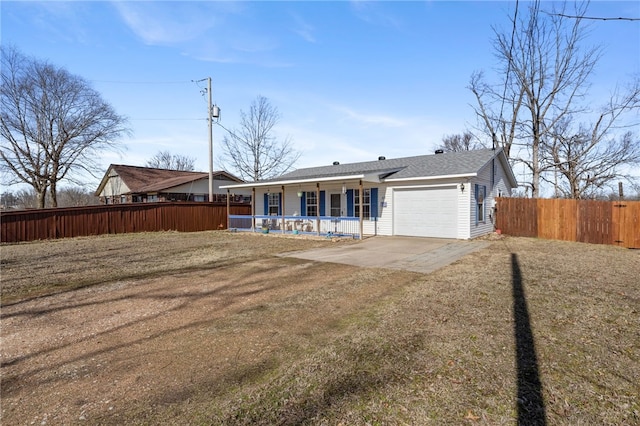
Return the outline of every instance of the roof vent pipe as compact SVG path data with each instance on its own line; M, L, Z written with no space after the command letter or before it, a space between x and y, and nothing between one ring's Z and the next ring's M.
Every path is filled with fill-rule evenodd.
M379 161L386 160L386 157L384 156L379 156L378 159Z
M435 152L435 154L443 154L444 152L445 151L441 149L437 149Z
M333 164L335 166L339 165L340 164L339 161L334 161Z

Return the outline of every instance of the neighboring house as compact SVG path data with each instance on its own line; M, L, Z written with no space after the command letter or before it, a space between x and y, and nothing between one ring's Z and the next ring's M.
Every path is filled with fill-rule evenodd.
M517 187L516 179L503 150L482 149L462 152L453 152L394 159L380 158L376 161L333 165L300 169L271 180L221 186L229 191L252 190L253 213L249 220L246 216L230 216L229 227L266 232L281 232L348 235L361 238L365 235L392 235L468 239L477 237L494 231L494 197L511 195L511 190Z
M113 204L170 201L208 201L209 195L209 176L207 172L193 172L111 164L101 181L95 193L103 204ZM221 190L219 186L234 183L242 183L242 180L224 171L217 171L213 173L214 189L214 201L226 201L227 190ZM243 201L248 193L247 191L234 193L234 201Z

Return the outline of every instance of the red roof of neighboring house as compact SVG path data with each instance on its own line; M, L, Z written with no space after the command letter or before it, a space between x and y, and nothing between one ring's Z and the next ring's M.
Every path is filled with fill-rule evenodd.
M115 172L129 189L129 193L137 193L160 192L166 189L198 180L208 178L208 172L199 172L172 170L135 166L112 164L102 180L95 194L99 194L111 175L110 171ZM225 171L215 171L213 175L215 179L242 183L242 180Z

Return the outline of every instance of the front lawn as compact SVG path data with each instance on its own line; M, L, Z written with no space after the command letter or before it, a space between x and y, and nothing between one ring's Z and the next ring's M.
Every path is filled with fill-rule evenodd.
M349 266L275 257L275 253L338 243L267 236L214 232L189 234L169 233L99 237L2 246L2 424L227 424L232 425L313 424L320 425L431 424L636 424L640 423L640 252L615 247L508 237L431 274Z

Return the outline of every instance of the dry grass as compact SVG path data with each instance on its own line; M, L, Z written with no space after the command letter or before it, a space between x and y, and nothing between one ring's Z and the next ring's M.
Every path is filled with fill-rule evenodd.
M3 423L41 422L45 416L55 423L91 423L93 424L540 424L541 417L550 425L640 424L640 252L605 246L509 237L430 275L345 266L271 257L274 252L300 249L327 242L275 239L221 233L208 235L212 244L203 252L182 238L196 237L188 234L146 235L145 246L158 247L134 260L135 269L153 275L123 283L123 290L116 289L117 278L96 287L109 289L89 296L88 288L60 301L61 295L12 305L3 312L3 341L8 329L55 321L59 328L71 311L53 311L20 324L6 324L24 312L75 302L77 310L86 296L97 300L114 299L103 304L111 316L101 317L96 305L91 305L97 322L99 318L112 318L117 304L144 294L143 303L160 304L166 313L135 323L104 325L103 342L120 327L127 334L114 336L103 352L97 353L84 347L97 343L89 338L81 344L55 345L43 355L42 348L24 347L22 357L3 365ZM522 393L521 365L515 359L522 343L515 325L522 325L524 306L534 343L542 414L532 412L531 388ZM199 272L187 272L174 258L166 264L166 274L156 263L170 256L170 246L185 247L176 254ZM60 262L68 258L52 251L58 243L33 243L29 252L43 249ZM4 265L6 247L3 247L3 267L24 268L19 256ZM67 373L83 359L85 375ZM138 326L145 337L126 343L129 335L135 335ZM525 296L520 301L514 290L518 281ZM25 412L40 405L42 412L21 417ZM64 378L44 370L68 371ZM36 280L43 291L48 280ZM116 300L116 291L128 291ZM110 399L102 405L96 399Z
M231 238L225 232L212 231L208 232L180 233L175 232L141 233L73 238L38 242L2 245L2 303L6 304L16 300L103 283L204 269L216 268L292 250L317 247L328 244L327 240L316 238L291 238L272 236L265 238L261 235L246 235L246 237L259 239L259 244L247 243L247 239Z

